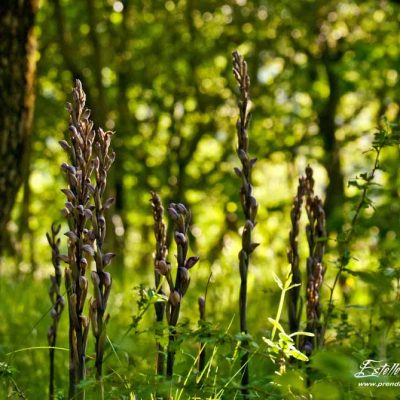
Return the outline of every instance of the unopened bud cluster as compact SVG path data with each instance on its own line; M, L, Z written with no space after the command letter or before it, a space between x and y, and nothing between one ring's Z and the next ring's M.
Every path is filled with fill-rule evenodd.
M308 221L305 229L309 250L309 256L306 263L307 280L306 291L306 314L307 320L306 331L314 334L313 338L305 337L302 344L303 351L309 356L314 348L318 344L321 334L321 328L320 319L321 315L320 292L324 278L325 270L323 266L323 259L325 248L326 239L325 214L322 202L320 198L314 194L314 184L313 171L311 167L307 165L305 177L300 177L296 196L294 197L291 213L291 218L292 228L289 234L289 243L288 260L291 265L291 270L293 277L292 284L301 284L301 273L297 239L299 234L299 223L303 205L304 203ZM293 333L298 331L300 327L300 287L298 286L290 290L288 306L290 331Z
M104 317L111 288L111 275L104 270L110 263L115 254L103 252L103 246L106 234L106 219L104 213L113 203L113 198L104 199L108 172L115 158L115 154L110 148L112 132L105 132L100 128L96 131L90 118L90 110L85 107L86 96L78 79L73 92L73 101L66 106L70 115L69 130L69 140L64 140L59 143L69 157L69 163L63 163L61 167L67 178L68 188L62 190L66 197L66 202L61 214L67 218L69 229L65 234L68 239L68 254L59 257L68 264L65 274L71 325L70 330L70 368L75 372L75 385L84 378L85 372L84 364L88 332L91 321L96 343L96 364L97 376L101 375L101 367L104 348L105 329L108 316ZM91 272L91 280L94 290L94 297L89 304L89 319L82 314L87 296L89 284L86 274L91 259L94 260L96 270Z
M175 328L178 322L181 302L190 284L190 279L189 270L198 262L199 257L194 256L187 258L188 248L188 239L187 235L190 223L191 215L183 203L171 203L168 209L169 214L173 222L174 228L174 238L177 248L177 270L175 280L173 279L171 265L167 260L166 239L165 233L166 229L163 219L163 208L160 198L156 193L151 192L151 201L153 209L154 225L154 230L156 241L156 250L154 259L155 275L155 280L157 292L164 294L162 287L161 276L165 277L169 287L169 294L166 306L159 302L155 304L156 318L158 322L162 322L165 314L170 328L169 343L167 355L167 376L172 377L175 351L171 347L176 335ZM163 365L164 361L162 353L162 346L158 342L157 371L158 374L163 374Z

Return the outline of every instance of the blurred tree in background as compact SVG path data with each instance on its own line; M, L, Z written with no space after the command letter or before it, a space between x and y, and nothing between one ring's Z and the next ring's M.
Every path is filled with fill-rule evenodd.
M29 0L19 2L5 1L0 10L0 35L1 39L0 50L0 102L0 132L1 136L0 159L0 197L2 201L0 212L0 257L3 251L7 238L5 231L15 199L16 195L26 173L30 162L30 137L34 104L34 84L36 65L36 39L34 33L34 23L37 10L37 1Z
M237 166L235 135L237 108L231 71L231 52L237 48L247 60L252 81L252 112L250 152L259 159L254 172L255 195L260 204L256 236L261 245L254 255L254 264L250 269L249 318L262 330L266 322L258 320L261 307L266 316L276 302L277 294L271 287L271 271L286 271L290 208L298 177L308 163L314 167L318 192L324 200L328 223L328 283L335 273L333 263L339 249L335 235L348 225L357 194L356 188L347 186L347 182L371 167L371 156L364 153L369 147L374 129L384 117L391 123L399 118L400 6L397 1L271 0L170 0L166 1L110 0L41 0L34 29L38 38L36 100L32 134L23 141L25 150L13 156L2 144L0 192L9 156L19 169L13 191L0 197L15 200L12 216L5 229L1 213L0 231L6 231L8 239L1 268L1 281L12 275L33 272L38 280L46 279L51 264L44 234L53 221L61 221L63 179L58 166L65 160L58 144L67 129L65 105L76 77L82 81L95 124L116 132L113 144L117 157L111 172L109 187L116 199L109 225L113 242L108 244L118 255L114 273L120 280L115 291L130 299L128 305L116 296L111 315L132 315L135 301L127 293L137 284L151 282L153 241L149 191L157 190L167 205L170 201L183 202L193 210L192 245L202 261L193 276L194 297L203 293L211 269L213 277L209 293L208 313L217 321L230 319L237 307L237 271L239 188L232 167ZM368 209L362 216L354 247L362 263L352 260L349 267L364 273L345 275L341 281L342 293L347 303L369 304L386 287L395 290L395 280L398 276L400 219L398 147L383 153L377 181L381 186L373 189L372 198L377 210ZM17 328L11 325L0 330L0 340ZM34 316L38 319L47 310L44 305ZM2 104L8 100L7 91L1 90ZM13 195L23 179L24 183L18 195ZM3 81L7 72L1 60ZM1 40L1 53L6 52L5 43ZM7 212L9 207L5 202L1 212ZM20 121L20 110L13 117ZM355 275L361 282L356 288ZM336 314L338 325L343 323Z
M161 188L166 199L188 201L194 206L213 194L227 203L236 197L231 172L233 141L232 119L235 113L230 75L230 52L237 47L247 56L253 79L253 151L267 164L278 158L288 167L288 181L292 181L301 159L320 163L325 177L326 209L332 231L341 229L346 178L354 171L354 161L345 156L385 115L394 120L397 113L396 94L398 51L398 25L397 6L388 2L360 2L356 3L316 1L286 2L200 2L182 1L153 2L115 1L101 2L86 0L78 3L56 0L42 3L37 28L40 37L37 110L33 140L32 178L46 183L54 179L56 164L44 170L53 175L44 177L40 165L59 153L54 146L65 126L61 110L74 78L84 81L95 123L116 131L116 151L118 155L112 185L117 201L113 218L115 238L122 248L133 229L148 238L147 223L137 213L147 206L148 190ZM290 195L280 202L273 199L275 207L283 207ZM35 211L32 219L25 227L35 224ZM40 194L39 209L46 201Z

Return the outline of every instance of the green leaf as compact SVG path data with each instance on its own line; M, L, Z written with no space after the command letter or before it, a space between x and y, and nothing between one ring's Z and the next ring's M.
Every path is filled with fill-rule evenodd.
M300 336L300 335L304 336L313 337L315 336L314 333L302 331L297 331L299 332L295 332L289 335L291 337L296 336Z
M353 374L358 370L358 363L353 358L346 354L341 353L337 351L328 351L320 351L314 354L311 358L311 364L313 368L321 373L326 376L344 381L352 381L354 377L353 378Z
M275 281L281 290L283 290L283 284L279 277L273 272L272 275L273 273L273 277Z
M294 347L290 349L288 353L289 355L301 361L305 361L305 362L309 360L307 356L298 350Z
M285 332L282 326L279 322L274 319L269 317L268 320L273 326L281 332L285 333Z
M289 344L293 344L293 339L288 335L284 332L280 332L279 334L279 338L284 342Z
M268 345L268 351L277 354L279 353L281 349L278 344L274 342L267 338L263 337L263 341Z
M295 284L294 284L290 286L287 288L286 287L286 291L288 291L295 287L301 286L301 284L299 283Z
M288 290L292 281L292 273L289 273L287 277L284 285L284 289Z

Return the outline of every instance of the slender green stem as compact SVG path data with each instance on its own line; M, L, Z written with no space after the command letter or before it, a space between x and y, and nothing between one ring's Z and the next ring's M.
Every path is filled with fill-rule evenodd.
M284 304L285 298L286 293L287 289L283 288L281 292L281 294L278 308L276 316L275 321L278 322L280 321ZM273 329L271 335L271 339L273 342L275 335L276 331L276 327L274 324Z

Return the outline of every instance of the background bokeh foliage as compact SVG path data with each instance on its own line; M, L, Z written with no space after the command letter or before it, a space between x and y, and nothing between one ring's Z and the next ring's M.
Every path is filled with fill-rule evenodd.
M258 0L217 1L213 0L124 1L102 0L41 0L35 28L38 37L36 99L30 162L8 226L8 247L0 268L0 359L7 359L16 370L13 378L29 398L43 399L47 386L47 350L28 350L5 357L8 352L35 346L46 346L49 303L47 296L51 259L45 236L53 221L63 222L59 212L64 203L60 190L65 184L59 168L65 157L58 144L68 128L65 108L75 77L82 80L95 124L116 132L113 146L118 155L109 181L110 191L117 199L112 211L108 249L119 254L113 267L114 284L110 300L109 336L118 351L106 360L110 398L127 398L132 391L140 398L150 398L154 376L153 308L148 311L138 326L123 337L137 311L138 285L153 286L152 256L154 245L149 190L157 190L167 205L170 201L183 202L192 209L191 252L200 255L200 263L192 273L192 283L182 305L183 325L194 330L198 324L197 297L203 293L211 270L212 276L208 291L207 318L216 336L222 335L233 319L229 332L234 336L239 331L237 314L239 283L237 255L240 245L241 212L238 192L240 187L232 167L237 166L235 124L237 115L236 90L231 71L231 52L237 48L246 58L252 82L252 121L250 131L250 153L259 159L254 170L255 196L260 204L255 236L260 245L254 253L249 274L249 330L257 341L271 329L266 318L276 313L279 291L272 279L272 271L283 277L288 269L287 252L291 202L296 190L297 180L308 163L314 168L318 194L325 198L329 231L326 285L332 285L338 251L336 237L349 223L360 192L346 183L372 167L372 154L366 152L371 146L373 131L383 118L396 123L399 114L400 8L396 1ZM351 248L350 274L344 274L336 291L334 319L328 332L327 349L312 360L315 385L310 390L295 369L282 378L282 398L313 392L314 398L351 398L368 396L368 389L359 389L351 376L358 364L367 357L400 360L398 315L400 294L399 244L400 226L398 147L383 150L376 182L371 194L374 206L363 210ZM257 355L252 362L253 383L261 398L269 389L266 378L274 369L266 356ZM188 334L177 359L177 373L184 377L196 354L198 343ZM225 340L215 362L220 363L217 375L224 385L229 378L229 355L235 344ZM57 352L57 386L61 392L67 387L67 352ZM63 315L58 346L67 347L67 313ZM299 243L304 261L307 249L304 236ZM324 287L322 305L326 305L328 289ZM395 399L395 391L388 390L384 395ZM171 244L169 259L173 260L175 249Z

